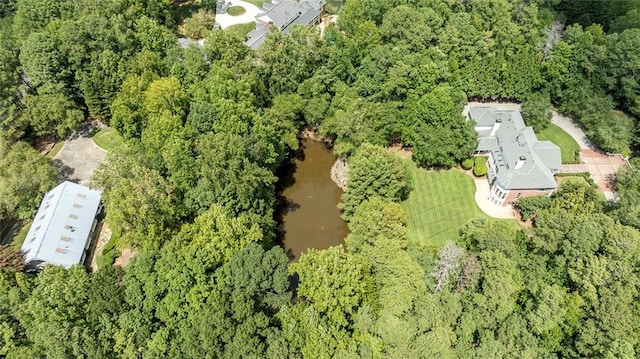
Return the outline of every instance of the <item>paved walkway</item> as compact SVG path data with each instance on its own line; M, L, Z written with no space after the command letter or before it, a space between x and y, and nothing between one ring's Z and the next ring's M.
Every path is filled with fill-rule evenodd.
M219 23L221 28L224 29L234 25L255 22L255 17L259 14L263 12L263 10L252 4L244 1L238 0L227 0L227 2L231 3L231 6L242 6L246 11L244 14L236 16L229 15L228 13L222 14L216 14L216 22Z
M580 173L589 172L589 169L587 165L583 164L563 164L561 168L558 172L561 173Z
M516 218L515 216L515 212L511 206L501 206L496 204L489 200L490 188L488 181L485 177L481 178L474 177L475 187L476 185L475 200L478 206L484 213L493 218L510 219Z
M90 136L91 130L96 126L87 122L81 125L80 130L68 138L59 153L53 159L54 166L58 169L60 179L76 182L82 185L87 185L91 176L99 164L106 157L106 152L95 144Z
M97 257L101 255L105 246L109 241L112 235L112 233L105 221L100 221L96 227L96 234L92 244L90 248L90 267L93 273L99 269L97 263Z

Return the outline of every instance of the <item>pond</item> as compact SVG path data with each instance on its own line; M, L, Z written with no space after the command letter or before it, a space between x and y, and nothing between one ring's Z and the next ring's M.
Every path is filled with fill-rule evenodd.
M342 191L330 178L330 170L337 158L326 148L324 143L307 139L303 139L297 155L281 168L278 185L278 201L277 216L279 227L279 240L292 261L297 261L301 255L309 248L323 249L344 243L344 239L349 232L346 223L340 216L340 212L337 207Z

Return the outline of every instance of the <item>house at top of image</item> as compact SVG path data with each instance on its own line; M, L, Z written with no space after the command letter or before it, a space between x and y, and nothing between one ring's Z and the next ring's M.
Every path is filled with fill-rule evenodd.
M276 27L281 32L287 33L292 25L312 26L320 23L326 4L326 0L302 0L298 1L290 0L280 0L271 4L265 2L263 5L266 11L256 17L256 28L247 34L248 40L244 43L253 49L257 49L264 41L267 35L272 31L272 27Z
M65 181L47 193L44 197L21 248L28 270L41 269L45 264L58 265L68 268L74 265L83 264L97 223L97 216L101 209L101 192L69 181Z
M498 110L493 107L470 107L467 118L475 122L474 127L478 135L478 145L474 155L488 155L487 165L488 169L487 176L490 186L490 200L499 205L507 205L511 204L521 197L544 195L549 195L555 191L557 185L554 175L561 167L561 152L559 147L549 141L539 141L531 127L526 126L520 112L515 110Z

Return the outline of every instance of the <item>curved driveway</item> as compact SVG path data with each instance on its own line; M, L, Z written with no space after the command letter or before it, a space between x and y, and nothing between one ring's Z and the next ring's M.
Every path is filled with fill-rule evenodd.
M581 128L574 122L571 119L560 114L553 110L553 114L551 122L559 127L566 132L573 138L575 139L581 149L595 149L595 148Z
M224 29L229 27L233 25L255 22L255 17L264 11L252 4L244 1L238 0L227 0L233 6L242 6L247 11L243 14L238 16L232 16L226 13L224 14L216 14L216 22L219 23L221 28Z

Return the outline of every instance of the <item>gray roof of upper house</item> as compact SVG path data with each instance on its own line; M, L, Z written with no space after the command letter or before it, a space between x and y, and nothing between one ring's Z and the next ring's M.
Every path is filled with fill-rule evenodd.
M181 47L185 49L193 45L200 47L204 47L204 40L194 40L191 38L178 38L178 43Z
M561 156L560 149L554 144L548 141L538 141L532 128L526 126L519 111L508 110L498 110L493 107L472 107L469 112L470 118L476 122L476 127L479 137L478 151L490 151L496 160L497 170L493 175L500 186L506 189L538 189L557 188L553 173L561 168ZM495 125L499 126L492 137L490 128ZM516 170L516 164L521 161L521 167Z
M270 24L256 24L255 29L248 33L247 36L248 40L244 44L255 50L263 43L267 36L270 32Z
M263 13L258 15L256 19L269 23L269 22L274 23L282 32L289 26L293 24L308 25L321 11L326 2L325 0L303 0L299 1L289 0L280 0L267 9Z
M292 25L301 25L306 26L310 25L317 16L321 14L323 7L326 3L326 0L301 0L300 2L292 0L281 0L276 3L264 7L265 11L257 16L256 19L263 24L256 24L256 28L247 35L248 39L244 44L256 50L264 41L271 29L267 24L273 24L281 31L286 33L289 32Z
M28 266L33 267L40 267L45 263L64 266L68 268L81 262L91 234L95 217L100 205L101 191L93 190L75 183L65 181L53 189L45 195L21 248Z

